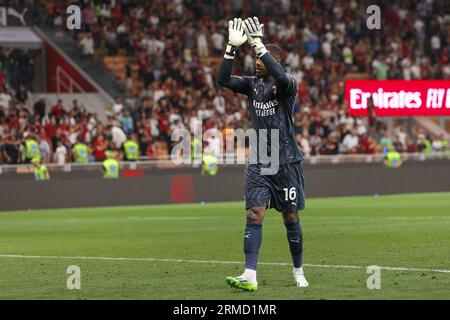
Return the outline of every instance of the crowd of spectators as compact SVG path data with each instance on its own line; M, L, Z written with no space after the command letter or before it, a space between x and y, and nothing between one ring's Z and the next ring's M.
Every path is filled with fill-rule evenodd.
M194 131L197 120L202 120L203 129L249 128L250 124L246 98L216 86L216 74L227 40L227 20L236 16L246 17L256 15L265 26L265 43L277 43L283 49L285 69L297 78L298 92L294 118L297 141L306 155L330 154L383 153L390 144L405 152L418 152L429 149L440 150L446 145L442 137L427 137L423 131L401 126L390 133L383 122L372 115L366 118L355 118L348 115L344 97L344 79L356 74L375 79L450 79L450 15L448 2L444 0L412 1L379 1L382 9L382 30L369 30L366 26L366 1L313 0L291 1L287 0L213 1L175 0L167 1L108 0L102 1L69 1L81 5L83 18L83 36L78 39L82 55L91 56L99 52L106 55L124 54L140 67L138 80L143 82L143 88L139 95L117 100L108 114L108 123L101 124L95 116L86 113L81 106L55 106L37 115L35 107L20 101L15 101L15 107L5 106L6 93L0 93L0 141L19 139L27 130L38 132L42 139L50 142L51 152L56 152L60 141L68 150L78 135L95 150L97 146L119 147L119 142L132 133L138 133L142 155L153 157L155 152L154 142L159 141L166 143L170 152L170 136L173 129L184 128ZM235 74L250 74L254 72L254 53L247 44L238 50L234 65ZM50 20L56 25L64 25L66 2L45 1ZM126 71L126 81L132 82L129 65Z

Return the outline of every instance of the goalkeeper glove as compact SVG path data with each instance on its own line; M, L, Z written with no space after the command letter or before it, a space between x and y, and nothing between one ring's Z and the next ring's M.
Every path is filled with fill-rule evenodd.
M247 37L244 32L243 26L243 22L241 18L234 18L233 20L229 20L228 24L230 25L228 30L229 34L229 39L225 55L224 57L228 59L234 59L237 47L241 46L241 45L247 41Z
M250 17L244 20L244 30L248 40L248 42L254 50L258 58L259 58L268 51L267 50L262 42L263 32L263 24L260 24L257 17L250 18Z

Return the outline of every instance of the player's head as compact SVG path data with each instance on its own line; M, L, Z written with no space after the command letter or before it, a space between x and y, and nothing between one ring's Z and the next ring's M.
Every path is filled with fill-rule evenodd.
M265 46L266 48L275 60L277 60L280 64L282 61L282 51L280 47L274 44L269 44ZM257 77L258 76L265 77L269 75L269 74L266 68L260 59L257 59L255 63L255 68Z

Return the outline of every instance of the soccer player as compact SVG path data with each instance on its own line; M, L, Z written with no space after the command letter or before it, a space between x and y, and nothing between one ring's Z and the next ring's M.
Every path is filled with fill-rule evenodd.
M245 272L241 275L236 277L226 277L226 283L232 287L248 291L257 291L257 279L256 275L258 255L262 240L262 225L267 208L273 208L282 213L293 262L293 274L295 283L299 287L307 287L308 283L304 275L302 264L303 236L298 214L298 210L304 209L304 181L301 163L303 156L295 140L293 120L294 105L297 92L296 79L291 75L286 73L281 65L282 53L280 48L275 45L264 45L262 41L263 33L263 25L255 18L229 20L229 40L224 57L219 70L218 83L223 86L248 97L252 126L259 135L259 130L264 129L268 130L279 129L279 165L278 172L273 175L265 175L261 173L261 169L268 164L256 163L250 163L246 165L244 189L247 214L246 225L244 236ZM237 48L247 41L252 46L256 55L256 76L231 76L232 64Z

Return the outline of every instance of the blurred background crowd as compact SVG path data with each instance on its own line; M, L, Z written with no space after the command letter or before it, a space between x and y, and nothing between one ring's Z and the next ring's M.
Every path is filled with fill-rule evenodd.
M265 27L264 43L276 43L284 50L283 67L297 78L298 94L294 117L297 142L307 156L346 154L382 154L393 145L399 152L428 152L446 150L448 142L440 136L430 136L403 121L389 131L382 119L377 119L373 112L366 118L349 117L344 96L344 80L359 77L371 79L450 79L450 15L448 2L444 0L413 1L409 0L382 2L382 30L368 30L365 24L367 3L363 1L262 0L188 1L178 0L166 1L107 0L103 1L36 1L35 5L43 7L39 22L63 27L67 4L72 2L82 6L83 31L71 33L85 58L102 62L102 57L124 56L125 66L118 76L127 89L127 97L118 97L108 112L108 121L103 123L76 101L67 106L60 101L52 106L43 96L38 102L30 102L26 93L32 91L33 55L25 51L0 49L0 163L20 163L24 137L31 135L36 137L44 162L71 162L71 148L78 140L91 146L91 161L103 161L107 149L119 150L129 136L136 133L142 157L153 159L170 152L172 145L170 138L173 130L183 128L195 132L198 121L202 121L202 129L250 128L247 98L219 87L216 83L216 75L227 41L227 20L233 17L258 16ZM245 44L238 51L234 64L234 74L253 74L255 57L251 48ZM5 82L6 73L11 80L9 90Z

